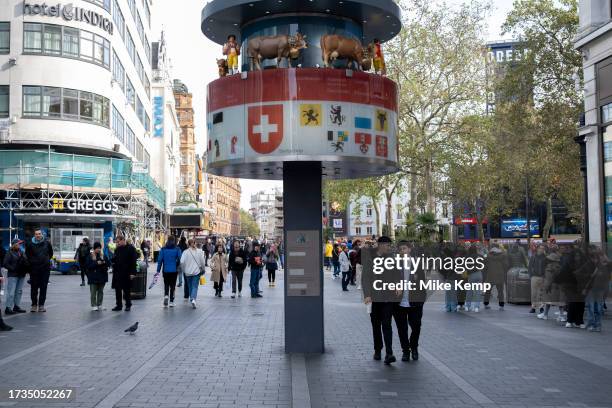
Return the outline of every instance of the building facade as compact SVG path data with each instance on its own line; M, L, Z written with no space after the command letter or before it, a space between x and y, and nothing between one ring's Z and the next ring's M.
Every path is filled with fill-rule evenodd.
M0 195L0 227L6 242L10 236L31 234L33 228L43 227L61 256L66 256L80 235L91 235L97 239L109 238L118 229L134 239L141 239L164 227L165 193L149 173L151 158L149 143L151 127L151 21L150 0L77 0L50 5L20 0L5 0L0 10Z
M241 187L239 180L232 178L208 175L210 187L210 195L212 234L219 236L239 236L241 227L240 214Z
M261 191L251 195L250 213L254 218L260 230L260 238L265 239L282 239L283 235L283 193L282 188L278 187L273 189Z
M579 15L580 21L579 32L575 41L575 47L582 52L584 75L584 121L581 125L577 139L582 146L586 161L584 168L586 175L586 216L585 223L588 240L593 243L608 243L612 238L612 40L612 6L609 0L579 0Z
M174 81L174 93L176 104L176 109L181 130L180 145L180 155L181 159L180 164L180 174L181 178L180 189L191 194L195 197L196 193L196 177L197 179L196 168L197 164L196 159L196 150L197 144L195 131L194 118L193 98L186 85L176 78Z

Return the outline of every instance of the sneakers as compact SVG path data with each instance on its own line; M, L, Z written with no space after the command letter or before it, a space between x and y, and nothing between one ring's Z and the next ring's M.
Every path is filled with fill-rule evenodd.
M410 361L410 351L406 351L402 353L401 361L405 362Z
M122 310L122 306L117 306L111 309L113 311L120 311Z
M79 285L82 287L86 286L85 285L85 282L83 282Z
M169 307L174 307L175 305L176 304L172 301L170 302L169 303Z
M573 328L573 324L568 322L565 324L566 329L567 328Z
M474 313L478 313L479 312L479 308L477 307L476 306L473 310Z
M586 325L584 323L578 326L580 329L586 329Z
M18 306L16 306L13 308L13 312L16 313L26 313L26 310L22 309Z
M98 311L99 310L97 306L92 306L91 309L93 311Z
M491 308L491 306L489 305L485 305L485 310L490 310Z
M5 312L4 310L5 315L13 315L17 313L11 309L7 307L6 309L5 307Z
M241 293L239 291L238 296L238 297L242 297Z
M385 356L384 363L385 365L389 365L397 361L396 357L392 354L388 354Z
M534 314L536 312L535 308L531 308L529 313L532 314Z
M196 309L197 305L196 306L196 301L194 300L192 300L191 303L193 309Z
M380 361L382 359L381 355L381 351L375 351L374 356L373 354L373 359L377 361Z
M34 304L31 308L30 312L34 313L37 312L38 312L38 307L35 305Z
M547 320L548 320L548 315L546 315L546 314L542 312L541 314L540 312L537 316L538 319Z
M44 306L39 306L38 308L38 312L46 312L46 310Z
M168 307L169 301L169 296L164 296L163 305L164 307Z

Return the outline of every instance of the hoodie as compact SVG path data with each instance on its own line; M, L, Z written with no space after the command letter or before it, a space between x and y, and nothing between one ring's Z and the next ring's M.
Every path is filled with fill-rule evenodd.
M165 247L161 249L158 259L157 272L163 271L165 273L177 273L178 271L177 265L178 267L181 257L181 250L175 244L171 243L167 243Z

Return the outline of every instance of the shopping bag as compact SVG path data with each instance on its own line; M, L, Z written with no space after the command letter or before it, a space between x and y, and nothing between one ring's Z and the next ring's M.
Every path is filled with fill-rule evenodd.
M206 279L204 275L201 275L200 277L199 284L201 285L205 285L206 283Z
M148 289L151 290L155 285L158 282L160 274L160 271L159 271L154 274L154 275Z
M231 291L232 285L232 273L230 270L227 275L227 278L225 282L224 283L224 289L227 291Z

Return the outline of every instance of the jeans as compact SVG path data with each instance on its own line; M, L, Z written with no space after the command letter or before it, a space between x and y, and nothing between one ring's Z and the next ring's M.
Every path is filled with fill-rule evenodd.
M468 309L473 308L479 308L482 298L482 292L479 290L473 290L471 289L467 291L466 298L466 305ZM483 283L483 276L482 271L478 271L472 273L468 275L468 283Z
M342 272L342 287L343 291L349 290L348 289L348 285L350 281L350 271L346 271L348 272Z
M199 283L200 276L199 275L189 276L185 275L185 284L189 289L189 294L188 296L190 300L195 300L197 299Z
M102 305L103 299L103 293L105 285L105 283L100 283L98 284L90 284L90 296L91 306L94 307L98 307Z
M258 294L259 290L259 281L261 273L261 268L251 267L250 276L250 284L249 284L251 291L251 295L254 296Z
M445 282L451 284L452 289L446 290L445 293L445 311L450 312L457 312L458 301L457 292L454 288L454 280L450 279L446 279ZM450 272L453 273L455 272Z
M178 274L177 272L169 273L164 272L163 274L164 284L164 296L169 296L171 302L174 302L175 294L175 290L176 282Z
M21 299L23 291L22 289L26 279L25 277L8 277L8 280L6 292L6 308L13 310L15 308L20 306Z
M236 289L238 289L238 293L241 293L243 284L241 283L243 282L244 270L240 271L238 271L232 270L232 293L236 293Z
M183 284L183 272L182 274L179 270L178 275L178 284L181 285Z
M333 265L333 276L338 276L340 273L340 264L338 262L334 262Z
M495 286L497 290L498 302L499 306L504 306L505 304L504 288L505 284L504 282L491 282L491 287ZM484 300L484 305L488 305L490 300L492 289L485 291Z
M40 275L30 275L31 287L31 296L32 306L44 306L46 299L47 289L50 273L43 273Z
M604 293L597 291L589 292L586 298L587 312L587 326L595 328L601 328L601 321L603 313Z

